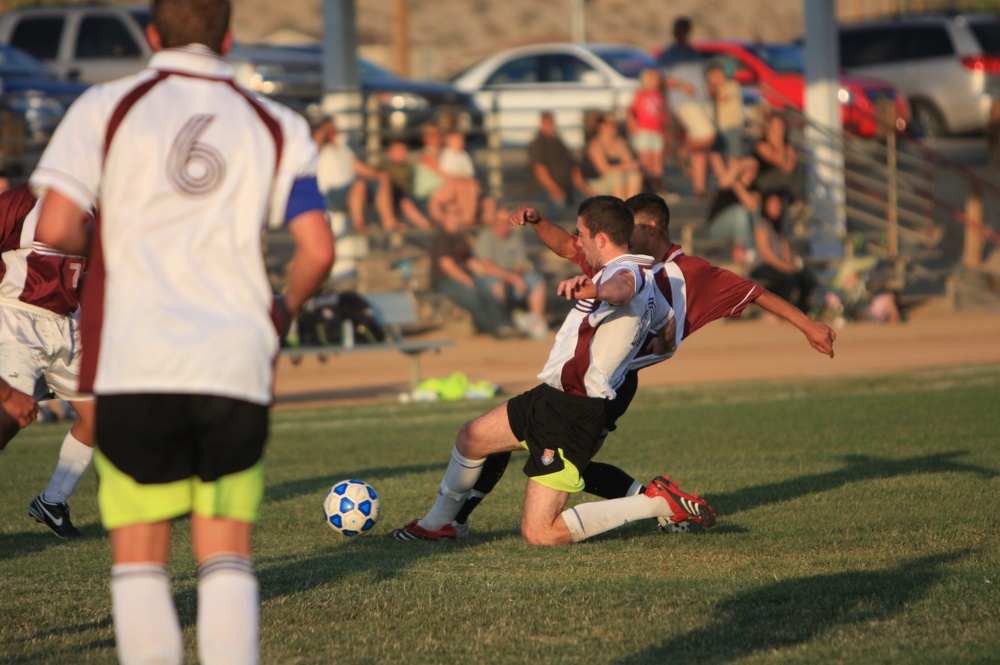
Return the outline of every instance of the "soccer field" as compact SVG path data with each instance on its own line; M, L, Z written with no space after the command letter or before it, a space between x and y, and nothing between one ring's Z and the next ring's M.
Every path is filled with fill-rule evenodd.
M679 535L660 535L652 522L632 524L581 544L553 549L531 548L519 536L523 454L517 454L504 480L473 516L471 536L453 543L396 542L383 535L425 512L434 499L457 428L493 403L394 404L276 412L267 460L268 487L255 546L261 591L262 663L989 663L1000 657L1000 366L794 383L737 384L686 389L643 389L597 459L619 464L644 481L665 472L710 501L719 514L718 527ZM113 663L115 656L108 587L109 545L96 517L96 478L89 471L70 503L84 540L61 542L27 516L27 504L47 483L66 424L30 426L0 459L0 663ZM322 500L329 485L351 476L371 483L381 495L382 517L371 533L349 540L323 524ZM177 524L171 568L189 662L196 662L194 637L196 572L184 521Z

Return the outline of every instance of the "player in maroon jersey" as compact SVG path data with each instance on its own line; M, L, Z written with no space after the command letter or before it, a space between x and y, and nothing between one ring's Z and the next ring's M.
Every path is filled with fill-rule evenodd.
M659 263L655 268L657 283L674 310L677 323L675 350L659 355L647 351L636 358L616 396L607 409L607 432L613 431L617 420L625 413L638 388L638 370L670 358L683 340L711 321L726 317L738 317L751 302L795 325L816 350L832 358L836 333L824 323L810 319L790 303L752 282L730 271L716 267L701 258L685 255L681 247L671 241L669 233L670 212L666 202L658 195L642 193L626 201L636 218L631 243L633 251L654 257ZM624 471L610 464L592 461L582 472L586 492L605 498L618 498L643 492L646 488ZM453 523L458 537L468 533L468 516L502 477L510 457L509 453L488 456L479 479ZM559 226L542 218L532 225L541 239L554 253L572 260L576 252L571 235ZM527 216L541 216L534 209L521 206L511 216L512 223L517 224ZM661 520L660 525L666 531L677 530L677 526Z
M33 240L38 211L35 197L26 184L0 194L0 375L3 379L0 394L7 395L0 413L0 451L25 426L37 416L37 399L52 391L57 398L68 400L78 416L63 442L57 467L47 487L28 506L29 515L48 527L60 538L77 538L81 535L71 522L67 500L90 464L93 455L94 405L91 397L78 392L80 341L75 315L79 307L78 287L86 266L86 258L63 254ZM46 386L38 391L36 385Z

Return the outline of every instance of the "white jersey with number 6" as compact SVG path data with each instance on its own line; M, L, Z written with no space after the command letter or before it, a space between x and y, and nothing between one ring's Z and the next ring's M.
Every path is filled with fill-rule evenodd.
M73 104L51 141L30 181L36 193L54 187L86 211L96 204L99 213L91 248L90 273L83 289L83 361L81 388L93 383L95 394L176 393L213 394L264 404L271 400L272 364L278 341L268 315L272 296L262 256L261 233L265 223L276 227L285 221L289 198L297 182L315 178L316 152L305 120L287 108L252 94L234 84L232 66L202 45L158 51L142 73L90 88Z

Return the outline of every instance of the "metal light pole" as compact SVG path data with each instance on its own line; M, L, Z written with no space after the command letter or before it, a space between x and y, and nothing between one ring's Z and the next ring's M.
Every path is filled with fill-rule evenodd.
M807 144L812 153L814 167L809 176L810 199L813 203L819 223L812 226L812 255L823 258L838 258L843 256L843 243L846 232L845 188L842 120L839 99L839 48L837 36L835 0L803 0L806 35L806 83L805 110L808 123L806 130Z

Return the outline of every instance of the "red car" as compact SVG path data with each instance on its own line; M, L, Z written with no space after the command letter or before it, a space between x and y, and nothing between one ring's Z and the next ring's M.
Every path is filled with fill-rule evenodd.
M757 88L763 98L772 108L781 109L789 107L803 111L805 98L805 55L801 47L793 44L727 41L696 41L691 44L695 50L721 62L740 84ZM884 99L892 101L896 110L896 131L905 131L910 121L910 109L905 96L888 83L874 79L841 74L838 96L842 106L842 118L845 131L865 137L875 136L877 126L875 115L877 101Z

